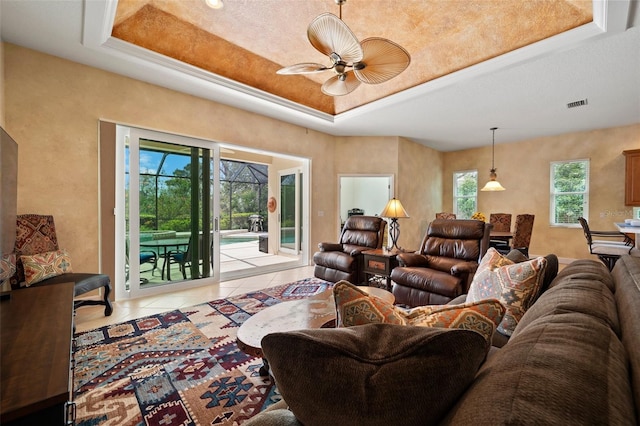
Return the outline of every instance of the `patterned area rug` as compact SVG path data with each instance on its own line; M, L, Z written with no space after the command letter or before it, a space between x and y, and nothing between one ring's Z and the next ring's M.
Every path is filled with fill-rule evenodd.
M76 364L74 382L77 426L101 425L213 425L220 424L239 425L281 398L278 391L268 378L260 376L261 359L250 356L239 350L236 343L236 330L247 318L264 308L284 301L305 298L327 290L334 284L314 278L310 278L292 283L125 322L76 334L75 360Z

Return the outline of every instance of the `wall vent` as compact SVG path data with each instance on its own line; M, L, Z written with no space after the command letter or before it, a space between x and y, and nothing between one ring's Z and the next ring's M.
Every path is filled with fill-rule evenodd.
M571 102L569 103L567 103L567 108L574 108L588 105L588 101L585 97L585 99Z

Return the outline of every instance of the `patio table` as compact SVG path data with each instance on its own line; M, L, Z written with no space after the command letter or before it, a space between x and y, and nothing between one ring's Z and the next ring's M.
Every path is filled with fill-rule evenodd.
M174 248L180 251L180 247L185 247L189 245L190 239L189 237L185 237L181 238L173 238L156 240L146 241L141 241L140 244L141 247L154 248L156 253L160 253L159 252L161 248L163 253L158 255L163 257L162 274L162 278L164 281L165 268L166 266L167 274L167 280L170 281L171 280L170 273L170 264L167 268L168 257L167 253L169 248Z

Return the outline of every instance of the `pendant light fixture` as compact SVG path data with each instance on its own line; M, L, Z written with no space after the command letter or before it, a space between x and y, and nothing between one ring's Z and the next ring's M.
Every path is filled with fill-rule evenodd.
M493 126L490 130L493 132L492 153L492 167L490 171L490 180L486 184L480 191L503 191L506 189L496 180L497 178L496 169L494 165L495 140L495 132L498 128Z

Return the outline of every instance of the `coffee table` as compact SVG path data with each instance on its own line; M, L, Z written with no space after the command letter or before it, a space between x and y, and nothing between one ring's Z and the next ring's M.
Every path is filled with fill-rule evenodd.
M336 318L335 304L332 288L317 295L304 299L282 302L264 309L247 319L240 327L237 332L237 345L245 353L263 358L264 365L260 370L260 375L268 375L268 362L264 359L261 344L262 338L268 334L276 332L283 332L304 329L330 327L334 325ZM362 286L358 288L389 303L394 303L395 299L392 293L380 288Z

